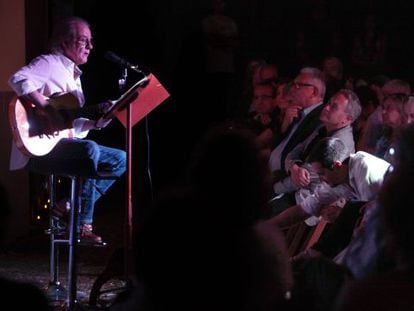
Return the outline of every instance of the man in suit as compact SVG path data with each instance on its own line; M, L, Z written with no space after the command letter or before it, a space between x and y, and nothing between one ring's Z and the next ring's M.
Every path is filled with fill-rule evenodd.
M269 165L274 177L275 182L280 180L286 176L284 163L287 155L299 143L305 140L315 129L321 125L319 118L320 113L323 108L323 100L325 93L325 83L321 72L315 68L303 68L294 80L289 94L290 100L292 104L288 107L289 111L285 115L294 117L295 121L291 123L291 127L287 132L285 137L277 145L270 154Z

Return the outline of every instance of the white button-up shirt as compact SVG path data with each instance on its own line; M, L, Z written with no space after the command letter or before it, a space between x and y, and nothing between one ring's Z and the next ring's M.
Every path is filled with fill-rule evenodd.
M384 160L365 152L361 151L351 155L348 163L349 177L348 184L344 184L331 188L326 183L322 183L320 187L315 190L314 195L308 196L300 205L302 209L310 215L319 216L320 208L333 202L342 197L346 199L353 199L361 201L371 201L375 198L382 184L385 175L389 168L390 164Z
M72 93L78 100L81 108L85 103L80 77L82 72L74 62L59 52L42 55L34 59L27 65L23 67L10 77L9 84L18 97L24 95L37 91L46 97L58 96L68 93ZM10 169L14 170L22 168L28 163L29 158L20 151L13 142L12 145L10 161ZM87 119L83 118L78 118L73 121L74 135L78 138L85 138L89 131L82 131L83 125Z

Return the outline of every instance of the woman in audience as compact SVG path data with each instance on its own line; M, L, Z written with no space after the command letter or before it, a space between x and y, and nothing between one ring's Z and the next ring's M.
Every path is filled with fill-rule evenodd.
M408 96L401 94L395 94L386 97L382 105L383 111L383 132L381 136L377 142L376 147L373 154L388 161L389 154L387 152L391 146L394 142L398 134L399 130L403 124L403 110Z
M368 86L359 86L361 87L355 88L355 92L360 100L362 110L359 118L355 121L354 128L354 141L358 141L360 138L366 122L368 118L375 110L379 104L378 98L374 90L373 90Z

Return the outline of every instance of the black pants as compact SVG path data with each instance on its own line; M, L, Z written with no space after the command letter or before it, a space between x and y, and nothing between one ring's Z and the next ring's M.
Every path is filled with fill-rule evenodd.
M275 216L279 214L288 208L296 204L294 193L285 193L281 198L272 200L268 202L268 209L270 214L269 217L271 217Z
M360 211L361 207L367 202L357 201L349 201L343 208L341 212L333 224L331 224L326 232L322 236L319 240L312 248L320 252L327 257L332 258L338 254L341 251L350 243L356 222L361 216Z

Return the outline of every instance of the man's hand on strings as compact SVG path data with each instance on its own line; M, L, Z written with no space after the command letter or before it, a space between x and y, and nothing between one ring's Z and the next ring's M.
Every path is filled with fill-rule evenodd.
M105 128L112 120L112 118L107 118L109 119L102 117L97 120L96 120L94 124L94 128L99 130L100 129Z
M22 101L34 108L33 113L34 118L31 120L31 124L33 135L41 135L43 134L47 136L56 134L59 129L60 116L53 106L48 103L48 98L44 96L37 91L34 91L30 93L20 97Z
M109 100L106 101L99 104L100 108L100 112L103 114L107 113L112 107L115 103L113 102L115 101Z
M51 105L48 105L44 106L39 106L35 108L36 122L37 124L35 125L40 134L45 134L46 136L53 135L59 131L61 129L58 124L59 124L59 117L57 112Z

